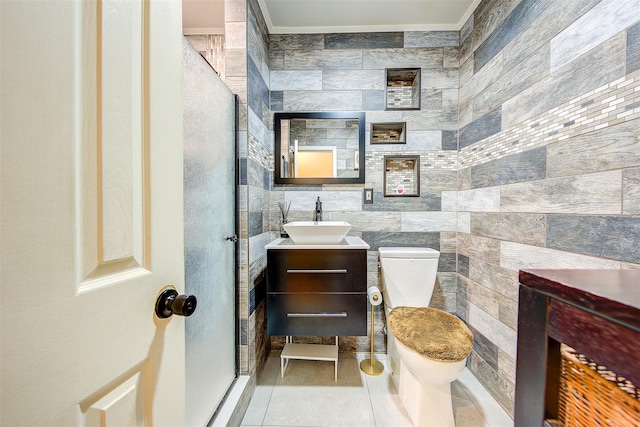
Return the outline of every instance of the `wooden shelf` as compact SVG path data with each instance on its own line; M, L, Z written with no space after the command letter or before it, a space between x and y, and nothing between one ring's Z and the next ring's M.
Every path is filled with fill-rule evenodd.
M394 123L371 123L370 140L370 144L406 144L406 134L405 130L406 126L406 122L398 122Z
M401 68L399 69L386 69L385 110L420 110L421 92L421 68Z

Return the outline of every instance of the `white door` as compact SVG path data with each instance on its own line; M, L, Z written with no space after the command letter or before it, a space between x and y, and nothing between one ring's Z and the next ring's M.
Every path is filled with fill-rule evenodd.
M1 82L2 96L1 243L2 247L1 398L0 424L4 426L33 425L62 426L86 425L109 426L183 426L185 418L184 317L157 318L154 313L156 296L166 285L174 285L181 294L183 285L181 1L170 0L59 0L47 1L1 0Z
M233 236L235 232L235 99L232 93L205 60L185 39L183 43L184 141L184 211L185 233L185 285L188 293L197 295L199 308L186 325L186 426L204 426L208 423L235 377L236 372L235 307L235 244Z

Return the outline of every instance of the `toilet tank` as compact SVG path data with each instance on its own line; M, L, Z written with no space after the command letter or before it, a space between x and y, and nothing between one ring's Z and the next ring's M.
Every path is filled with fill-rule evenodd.
M429 248L393 247L381 247L378 249L383 281L382 286L383 300L387 309L391 309L397 306L428 307L434 289L439 259L439 251Z

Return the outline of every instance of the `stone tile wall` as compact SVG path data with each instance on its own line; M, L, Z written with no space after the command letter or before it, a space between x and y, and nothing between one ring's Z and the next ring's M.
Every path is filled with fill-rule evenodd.
M238 267L238 278L237 289L239 304L237 308L237 318L239 325L240 334L238 346L240 375L249 375L249 348L247 331L249 314L248 305L247 250L248 245L247 224L247 176L246 172L247 160L247 75L246 4L246 0L225 0L225 84L239 97L239 111L237 135L238 139L238 151L240 155L239 169L237 173L240 175L240 184L237 190L240 203L237 214L239 218L240 228L239 233L240 257L237 261Z
M438 286L432 301L433 305L455 312L456 306L455 248L456 216L455 212L441 212L441 192L457 190L456 173L457 168L458 32L398 32L391 33L271 35L269 50L271 105L272 111L366 111L366 185L301 187L279 186L271 190L271 227L273 238L279 229L278 201L291 201L290 220L311 220L316 196L323 201L324 219L347 221L354 226L350 234L361 236L373 247L369 256L368 279L370 285L378 285L377 248L381 245L429 246L442 251ZM383 197L384 174L384 155L420 155L420 197ZM421 68L421 109L385 111L385 68ZM369 144L371 123L385 123L406 121L406 144ZM343 337L341 347L346 351L369 351L368 337ZM381 310L376 309L376 351L386 352L385 338L381 332L384 321ZM362 204L363 187L374 188L373 204ZM272 339L274 347L281 345L281 340Z
M266 337L264 295L265 244L277 236L280 225L279 201L291 201L290 220L310 220L317 196L322 199L326 219L347 221L355 225L352 232L370 243L368 283L378 285L377 249L384 245L429 246L441 250L438 283L431 304L461 316L474 331L475 343L469 367L507 411L512 412L515 372L518 286L517 271L522 268L640 268L636 247L640 241L640 128L638 100L640 72L640 24L637 12L640 0L483 0L460 32L428 32L337 34L268 35L254 0L248 2L248 54L245 59L249 91L245 88L244 128L245 138L241 148L241 189L242 245L240 318L244 323L242 372L255 372L271 343L276 349L282 341ZM273 186L273 137L271 119L272 111L342 111L366 111L368 130L371 123L407 122L407 144L370 144L367 132L366 185L314 186ZM383 198L383 155L413 154L420 155L421 197ZM421 67L421 109L416 111L384 111L384 68ZM343 351L369 351L369 338L343 338ZM381 310L375 310L376 352L387 349L380 330L384 320ZM362 187L374 187L374 204L362 205ZM234 69L227 58L227 74Z
M469 367L507 411L513 412L517 331L518 269L529 268L640 268L637 248L640 241L640 219L638 207L640 156L640 72L637 65L639 0L541 0L499 1L484 0L461 31L458 190L442 192L442 205L458 213L457 251L457 313L474 330L475 344Z
M224 53L225 40L223 34L206 34L202 35L185 35L186 38L198 53L200 53L213 68L224 82L225 76L225 64Z
M246 279L245 293L246 305L242 309L247 316L246 331L242 336L246 337L247 353L247 372L255 376L261 372L271 347L270 341L266 333L266 256L263 246L271 240L269 230L270 187L273 178L269 172L273 149L271 127L272 115L269 103L268 30L257 1L247 0L246 5L247 59L246 57L248 90L247 97L247 139L246 166L241 175L246 187L246 199L243 204L246 208L246 224L247 254L241 269Z

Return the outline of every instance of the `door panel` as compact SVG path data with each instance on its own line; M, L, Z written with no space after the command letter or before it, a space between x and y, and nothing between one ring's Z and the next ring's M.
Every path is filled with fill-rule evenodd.
M144 85L145 50L143 41L148 35L143 18L150 12L142 1L111 1L91 2L82 7L84 31L93 37L84 37L81 43L82 55L78 58L82 66L81 100L83 116L80 122L82 139L79 143L82 173L78 178L83 188L78 201L83 217L81 237L85 254L81 286L81 293L95 286L108 284L115 274L146 274L144 254L151 250L144 236L149 230L149 206L144 202L150 190L149 176L145 172L150 162L149 133L143 131L143 122L149 119L149 94Z
M155 425L184 425L184 318L157 319L153 306L160 289L169 284L184 292L182 208L182 134L181 1L8 1L1 2L2 60L2 224L1 425Z

